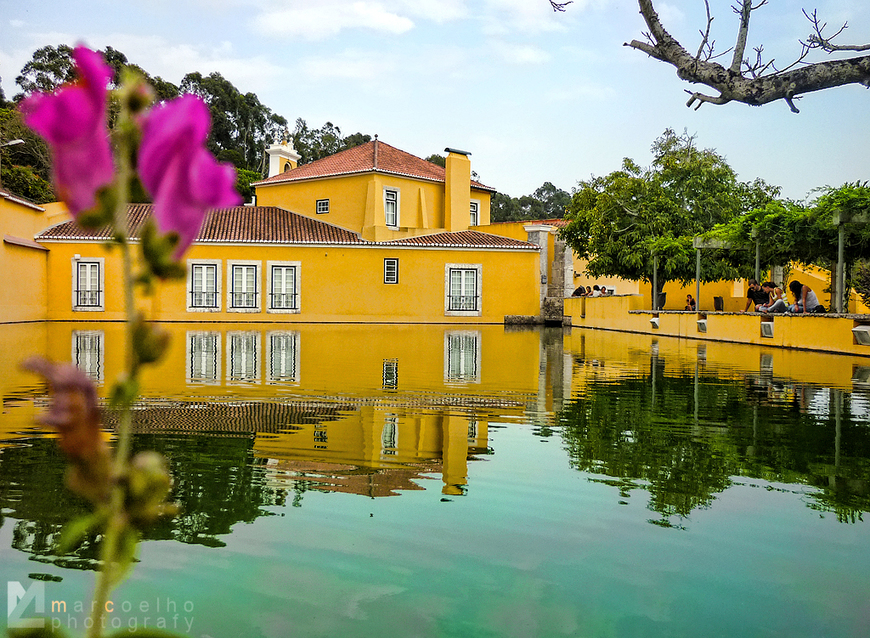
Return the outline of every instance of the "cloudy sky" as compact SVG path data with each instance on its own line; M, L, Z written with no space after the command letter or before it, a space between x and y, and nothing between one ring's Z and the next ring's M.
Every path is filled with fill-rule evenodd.
M568 191L580 180L617 169L624 156L648 165L650 145L667 127L697 135L698 145L720 151L744 181L759 177L783 187L786 196L800 199L816 187L870 178L870 91L854 85L811 94L797 103L802 113L793 115L783 101L758 108L737 104L687 109L685 88L670 67L622 44L642 37L644 25L634 0L575 0L565 13L554 13L546 0L235 0L47 1L0 0L0 75L7 98L20 91L13 81L37 47L83 42L95 48L113 46L147 71L178 84L186 72L219 72L243 92L255 92L263 103L292 122L301 117L315 128L330 120L346 134L361 131L421 157L440 152L447 146L467 150L483 182L513 196L528 194L547 180ZM817 8L830 25L850 24L841 40L853 44L870 42L870 4L864 0L816 0L812 6L793 0L771 0L753 16L749 47L764 46L764 56L782 67L796 59L810 26L800 9ZM659 0L656 5L665 27L690 50L696 49L705 20L703 0ZM710 0L717 51L729 48L736 34L732 0Z

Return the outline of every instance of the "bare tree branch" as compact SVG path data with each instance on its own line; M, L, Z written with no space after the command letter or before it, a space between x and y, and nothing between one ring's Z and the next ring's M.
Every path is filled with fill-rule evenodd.
M638 0L639 8L649 30L646 34L648 42L633 40L625 45L643 52L676 68L678 77L690 83L702 84L718 92L718 96L691 91L687 106L697 103L696 108L704 103L721 104L736 101L751 105L761 105L783 99L793 112L799 112L792 101L799 95L820 90L856 83L870 86L870 55L800 65L810 48L820 48L824 50L870 50L870 44L837 49L831 49L830 39L821 35L825 25L820 24L815 13L807 16L814 25L815 32L808 40L798 60L783 70L777 70L772 62L764 63L761 58L763 47L756 47L756 62L743 61L751 13L766 4L768 0L759 0L754 6L751 0L739 0L740 4L734 9L740 17L737 40L729 69L712 61L712 50L709 38L709 13L707 32L702 33L702 44L697 55L691 55L662 25L651 0ZM709 56L702 58L701 54L706 48Z
M707 51L705 59L711 59L713 52L713 43L709 40L710 30L712 24L713 18L710 11L709 0L704 0L707 18L706 29L701 33L702 37L695 58L700 59L702 54L705 50Z
M553 0L550 1L551 6L555 12L564 12L567 6L573 3L573 0L569 0L565 2L560 3Z
M824 36L823 31L827 27L827 23L820 23L816 9L809 15L806 10L802 10L804 15L811 23L815 31L809 35L805 43L803 40L801 43L806 49L813 49L817 48L827 52L846 51L863 51L870 50L870 44L858 45L836 45L832 43L832 40L841 34L848 28L848 24L844 23L842 27L829 37Z

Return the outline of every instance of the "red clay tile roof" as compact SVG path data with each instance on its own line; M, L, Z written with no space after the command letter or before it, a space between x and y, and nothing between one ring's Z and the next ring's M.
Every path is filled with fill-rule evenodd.
M539 245L506 237L470 230L465 231L445 232L421 236L409 237L380 243L393 246L397 245L401 246L463 248L470 247L477 248L516 249L539 250Z
M331 177L372 171L445 183L445 169L441 167L377 140L359 146L345 150L255 183L254 186L290 182L316 178ZM472 187L481 190L496 192L493 188L472 180Z
M209 210L195 242L200 243L226 244L237 243L318 244L341 245L481 248L538 250L535 244L472 230L453 232L444 232L383 242L372 242L362 239L357 233L276 207L256 206L237 207ZM110 225L95 229L83 228L74 221L67 221L48 228L36 236L36 241L110 241L113 235ZM131 238L137 239L144 224L150 216L153 206L149 204L130 204L128 208L128 220Z
M195 241L199 243L271 243L294 244L367 244L357 233L276 207L241 207L213 209L208 212ZM107 241L113 236L110 226L94 229L82 228L72 220L48 228L36 237L37 241L54 240L90 240ZM151 214L152 204L131 204L127 210L131 237L137 239L143 225Z

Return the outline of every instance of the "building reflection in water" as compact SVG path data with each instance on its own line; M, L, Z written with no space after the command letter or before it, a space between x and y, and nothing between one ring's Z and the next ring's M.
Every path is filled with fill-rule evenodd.
M227 367L226 378L228 382L258 383L260 379L259 367L260 355L260 333L256 331L232 331L227 333Z
M298 331L268 331L266 341L267 383L287 383L296 384L300 383L299 366L299 348L300 336Z
M444 495L464 494L468 478L468 461L488 452L487 423L477 412L494 407L518 417L539 401L538 390L530 384L527 392L498 397L468 394L483 383L483 331L436 326L421 330L415 339L385 339L379 348L358 337L372 334L349 329L321 330L222 329L190 329L190 325L169 327L176 332L174 347L147 388L159 388L157 396L143 397L134 415L134 432L251 437L254 458L264 460L273 484L292 489L299 483L310 489L349 491L381 496L398 494L401 489L420 489L419 484L441 475ZM92 376L103 378L104 331L73 331L73 359ZM520 355L538 355L538 334L514 335ZM519 370L492 366L491 386L503 388ZM349 393L348 383L372 377L377 369L377 380ZM121 341L110 343L108 357L120 357ZM528 357L529 380L533 380L539 363ZM410 376L403 385L398 375L400 360ZM306 339L312 342L307 360L301 355ZM308 388L300 385L304 374L314 381ZM107 415L107 425L114 427L113 416Z
M105 356L104 349L105 334L103 330L74 330L72 334L71 347L72 362L80 369L93 381L98 384L104 382L104 360Z
M221 334L217 332L188 331L186 336L187 352L186 358L187 364L187 383L209 383L213 384L218 383L221 360Z
M480 372L481 354L480 349L481 335L479 331L462 330L445 332L444 345L445 354L444 375L445 380L451 382L480 383Z

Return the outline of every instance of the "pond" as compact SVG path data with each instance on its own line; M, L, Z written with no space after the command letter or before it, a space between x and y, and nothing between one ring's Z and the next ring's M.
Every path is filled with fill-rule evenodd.
M510 329L500 326L170 324L172 350L159 368L147 371L134 424L134 448L159 450L169 457L182 514L147 531L133 575L113 593L110 627L161 627L200 637L369 636L797 637L866 636L870 625L870 535L863 519L870 505L870 359L586 330ZM73 553L59 556L52 548L64 523L87 509L63 487L63 465L52 433L34 423L48 401L44 385L15 365L32 352L75 362L94 379L103 395L121 367L119 323L0 325L0 359L6 364L0 384L0 580L43 587L48 624L82 635L89 604L97 553L94 537Z

